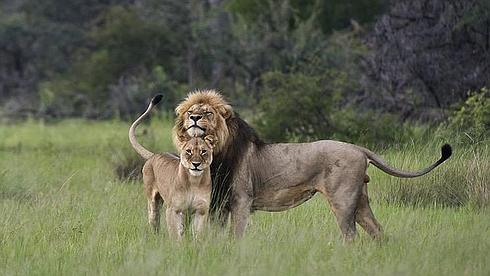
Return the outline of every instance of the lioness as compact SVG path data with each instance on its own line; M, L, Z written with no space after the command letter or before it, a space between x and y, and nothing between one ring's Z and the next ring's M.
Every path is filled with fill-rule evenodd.
M379 237L382 232L381 227L375 218L369 204L367 186L369 179L366 172L369 162L388 174L399 177L416 177L428 173L451 156L452 151L450 146L446 144L441 149L442 155L440 159L428 167L416 172L401 171L388 165L377 155L367 149L351 144L329 140L325 140L308 143L289 143L265 144L248 124L236 115L220 94L212 90L192 92L176 109L177 116L173 136L176 144L183 143L192 137L212 134L220 137L214 153L214 161L210 167L213 181L211 206L223 223L227 221L229 212L231 212L232 230L236 236L241 236L244 232L250 213L256 210L281 211L300 205L318 192L326 197L335 215L344 239L349 241L354 239L356 232L356 222L374 238Z
M214 138L210 135L203 137L194 137L181 144L180 153L180 158L170 153L154 154L138 143L135 136L135 129L148 114L156 104L160 102L162 96L158 95L152 99L147 109L131 126L129 132L129 137L131 144L138 154L147 160L143 168L143 177L145 193L148 199L148 217L149 223L155 231L159 231L159 210L163 202L166 206L166 221L169 234L178 240L182 238L184 231L184 214L189 211L193 216L193 233L198 236L202 231L207 221L211 192L211 183L210 166L213 154Z

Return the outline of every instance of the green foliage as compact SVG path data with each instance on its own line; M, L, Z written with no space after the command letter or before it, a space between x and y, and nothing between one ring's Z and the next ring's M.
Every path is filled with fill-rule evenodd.
M164 101L159 104L159 109L164 110L168 110L172 115L174 110L177 105L185 96L189 91L189 87L185 84L176 82L167 74L162 66L155 66L152 71L149 79L145 79L144 82L145 86L144 91L147 91L152 97L157 94L164 94ZM139 100L144 102L148 101L148 97L144 97L146 98Z
M332 34L326 43L316 44L316 48L303 47L307 53L292 65L290 71L285 73L277 72L269 72L262 75L263 86L260 101L258 107L259 113L254 120L259 132L269 141L308 141L328 138L364 144L372 144L380 146L408 141L415 130L415 127L401 123L395 115L384 114L368 110L359 113L356 103L359 91L359 82L360 74L358 64L360 58L365 52L365 48L356 35L349 32Z
M427 127L419 126L409 123L402 123L396 115L385 113L380 113L369 110L362 112L358 112L355 108L347 107L332 113L332 119L337 125L337 131L331 133L328 137L332 139L340 140L362 145L379 148L402 144L409 142L416 137L420 137L426 135L427 131Z
M237 108L249 113L258 112L257 124L270 140L308 140L330 137L349 141L391 143L411 135L410 131L399 133L400 126L395 116L373 112L370 108L377 110L402 102L404 94L392 89L406 87L396 76L388 89L375 89L391 74L404 73L399 70L387 70L382 58L391 55L369 60L373 45L370 39L377 32L370 29L370 24L389 5L387 0L363 0L351 1L329 0L284 1L234 0L203 1L149 0L134 1L124 0L48 0L44 1L24 0L18 3L9 0L1 5L0 28L0 94L2 114L34 114L52 117L79 116L94 118L130 118L156 93L162 93L168 98L163 107L170 111L185 92L198 88L215 88L224 93ZM462 4L465 15L450 32L465 32L464 24L483 26L488 15L488 0ZM407 114L417 113L426 100L419 90L412 89L415 101L390 110ZM439 73L452 71L442 67L422 66L433 73L419 74L409 81L417 81L423 75L427 85L448 83L431 81ZM469 37L482 45L484 29L473 30ZM422 10L407 9L407 18L417 17L421 11L430 10L431 5L423 5ZM438 38L442 28L433 28L434 37ZM463 90L441 89L455 95ZM452 3L438 7L444 9L456 5ZM430 17L422 15L421 19L431 21ZM404 37L393 37L395 43ZM282 113L299 115L292 118ZM467 60L463 54L457 57ZM289 85L296 91L288 91Z
M365 24L373 22L377 15L381 14L386 9L388 2L387 0L357 0L353 1L329 0L324 1L318 1L323 4L320 7L321 11L318 19L321 23L322 30L327 33L333 30L340 30L350 26L351 20L355 20L361 24Z
M122 5L126 3L130 3L130 0L92 0L88 1L84 0L72 0L68 1L62 0L45 0L41 2L34 0L24 0L20 6L22 10L34 17L40 18L44 18L54 23L63 24L75 25L82 29L88 27L93 19L112 5Z
M133 148L131 147L116 145L109 145L110 150L112 153L110 159L111 168L117 178L122 181L142 180L142 170L145 160L135 152ZM152 152L158 153L159 145L161 142L157 134L168 136L173 125L173 120L166 116L154 116L158 114L153 114L152 116L155 120L149 120L149 123L144 123L138 127L136 134L138 141L146 148ZM166 146L166 151L175 152L167 139L164 143ZM158 126L159 122L163 120L164 124L164 127ZM155 131L159 128L159 131Z
M315 26L320 29L325 33L330 33L335 30L340 30L350 26L351 24L350 20L353 19L363 24L373 22L377 15L381 13L386 7L389 1L383 0L358 0L354 1L328 0L324 1L312 0L300 0L278 1L270 0L266 1L254 0L230 0L227 6L230 11L243 17L248 24L256 24L262 15L274 16L269 14L271 6L277 8L282 6L286 1L289 12L293 15L289 21L287 26L293 29L297 27L303 21L310 20L313 16L315 19Z
M467 99L457 111L449 118L448 128L455 132L464 132L468 135L479 140L482 138L490 136L490 90L486 88L482 88L480 91L471 93Z
M162 66L156 66L150 73L143 69L137 75L120 78L113 83L109 84L105 92L110 99L109 104L100 101L98 93L89 94L85 93L77 93L77 91L83 90L82 86L87 85L82 82L75 83L69 79L65 79L61 78L54 81L42 83L40 89L40 93L42 108L41 110L45 113L55 117L60 117L68 115L75 115L89 117L107 117L114 116L126 119L130 119L141 113L142 109L147 105L149 99L158 94L164 94L164 100L159 106L160 109L172 113L175 106L184 96L188 92L188 87L171 80L164 70ZM106 112L101 112L101 106L94 106L94 102L103 106Z
M173 80L169 79L164 68L170 63L164 58L172 52L168 37L168 32L165 27L146 21L136 7L118 6L112 6L102 13L95 24L87 34L88 39L93 45L89 48L82 47L77 50L76 60L68 72L58 75L50 80L41 84L39 92L43 111L54 116L75 115L106 117L112 115L126 116L134 113L134 107L127 106L130 101L136 106L140 103L145 103L154 93L165 93L170 100L170 104L174 104L177 94L181 91Z
M370 111L359 113L352 108L342 106L342 96L348 88L348 82L344 74L336 72L317 77L307 76L301 73L292 74L270 73L264 75L264 86L267 91L258 107L261 112L256 120L258 131L269 141L311 141L321 139L335 139L363 144L370 144L380 147L388 144L401 143L410 139L415 131L414 127L407 124L401 124L396 116L387 114L381 114Z
M156 65L162 66L166 63L163 57L169 54L169 45L165 29L160 26L145 22L138 13L136 8L117 6L112 6L100 19L100 23L90 32L89 36L96 46L96 50L88 53L81 52L79 60L74 66L73 76L80 80L78 88L93 97L97 97L99 101L104 102L107 100L108 85L115 83L120 77L128 75L134 75L138 76L138 71L150 68Z
M37 92L39 83L48 78L52 77L66 69L70 66L69 55L73 50L74 46L81 43L81 32L72 26L65 24L55 24L46 19L37 17L24 12L0 14L0 103L15 113L18 109L37 110L39 98ZM20 98L20 104L16 101L8 102L13 98Z
M265 94L260 103L259 107L262 112L257 124L259 131L269 139L273 141L283 141L300 136L309 140L323 138L327 135L335 130L336 126L331 117L334 107L338 102L341 91L344 87L345 83L345 76L334 73L327 75L323 78L316 76L308 76L302 73L291 74L275 73L268 73L263 76Z
M160 63L166 60L161 58L172 53L168 32L170 31L163 26L145 20L137 7L133 7L113 6L101 17L98 25L91 31L89 35L99 50L105 50L109 56L108 59L115 64L112 64L114 74L118 75L132 67L137 67L140 65L151 65Z
M40 84L40 89L39 93L40 101L40 109L43 113L53 115L51 116L58 117L67 114L76 114L75 109L80 110L87 108L87 102L84 97L79 96L75 93L74 86L72 82L68 80L61 79L56 81L51 81L45 82ZM68 103L67 99L72 99Z

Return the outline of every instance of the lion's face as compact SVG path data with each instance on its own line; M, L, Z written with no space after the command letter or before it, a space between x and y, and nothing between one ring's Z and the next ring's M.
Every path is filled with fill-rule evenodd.
M199 137L204 136L208 129L212 130L216 128L217 123L217 112L214 108L207 104L194 104L183 114L184 120L183 126L187 134L191 137Z
M186 99L177 106L176 111L177 116L175 125L173 129L173 136L174 142L178 149L183 149L182 144L194 137L203 137L207 135L212 135L216 138L218 142L215 147L214 151L219 153L228 140L229 132L226 120L233 116L233 111L231 107L222 97L222 96L213 90L190 93Z
M181 164L187 169L192 176L200 176L203 172L203 171L209 167L212 161L213 149L215 142L214 136L209 135L203 138L199 137L193 137L189 140L183 144L180 156Z

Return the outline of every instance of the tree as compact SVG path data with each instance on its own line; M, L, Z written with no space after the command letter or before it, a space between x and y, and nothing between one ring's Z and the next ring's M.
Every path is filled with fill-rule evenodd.
M372 107L402 114L404 118L441 118L445 115L442 111L455 103L465 99L469 90L477 90L490 84L490 1L486 0L405 0L393 2L389 12L381 17L376 23L372 37L367 38L368 43L373 52L365 60L367 81L363 85L371 95L364 103Z
M104 10L115 1L105 0L94 0L88 1L76 0L72 1L54 0L39 1L33 0L23 0L19 1L1 1L0 6L0 98L2 98L2 106L10 113L18 115L22 113L37 113L39 109L39 89L42 82L55 78L69 70L73 63L73 55L81 48L88 46L85 33L89 28L92 21Z

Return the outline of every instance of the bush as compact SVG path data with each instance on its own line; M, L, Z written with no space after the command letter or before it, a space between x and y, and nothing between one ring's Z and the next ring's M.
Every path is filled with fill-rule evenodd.
M98 101L98 97L89 95L84 93L77 93L78 89L70 79L59 79L52 81L42 83L40 87L40 95L41 109L42 113L52 117L73 116L82 116L92 118L103 118L114 117L126 119L132 118L141 113L141 108L148 104L148 101L156 94L163 94L165 98L160 105L160 109L172 112L174 107L184 96L187 90L187 86L178 84L177 82L171 80L165 72L162 66L155 66L151 72L142 68L139 74L122 76L114 83L109 85L104 93L111 99L107 102L101 102L98 106L94 106L94 102Z
M336 139L356 143L380 146L407 141L413 138L415 128L406 124L402 124L396 116L388 114L382 114L371 111L358 112L350 105L346 104L344 98L346 91L354 88L344 72L331 70L321 75L307 75L303 73L268 73L263 76L264 86L264 95L258 106L260 111L256 118L255 123L259 132L269 141L275 142L294 141L309 141L321 139Z
M142 170L145 160L135 152L135 151L131 146L127 147L113 147L109 145L112 153L111 158L111 164L114 175L120 180L124 181L129 180L138 180L142 178ZM144 143L146 148L151 149L157 148L156 146L157 144L156 139L154 134L149 127L140 126L139 132L137 130L137 137L139 142Z
M41 113L54 117L71 116L82 116L92 118L99 118L118 117L127 118L138 113L133 107L145 104L154 93L164 93L168 96L166 102L175 105L176 100L182 96L178 92L184 87L167 75L173 66L169 60L174 51L169 40L169 31L167 27L147 21L141 10L135 7L121 6L112 6L106 12L102 13L89 31L85 35L91 46L87 47L81 47L72 55L73 63L69 69L58 74L53 74L47 81L43 81L39 86Z
M458 132L463 132L475 139L479 140L490 135L490 90L486 88L483 88L479 91L470 93L470 95L462 105L449 119L448 128L453 131Z
M427 134L427 127L423 126L419 126L409 123L402 123L399 118L395 115L387 113L381 113L369 110L362 112L357 111L353 108L345 108L336 112L332 115L333 121L337 123L339 131L331 134L329 138L345 141L370 147L381 148L388 146L397 145L409 142L415 139L420 139Z
M156 94L164 94L164 100L160 103L158 108L169 112L173 114L173 110L178 103L185 95L188 89L186 85L182 85L170 79L161 66L157 66L150 72L144 72L147 70L142 70L142 74L135 76L121 77L117 83L110 86L109 91L111 99L111 105L112 113L118 115L118 117L126 119L133 118L141 113L141 108L148 104L149 100Z
M264 86L263 97L259 105L261 112L256 122L259 131L268 139L274 141L284 141L299 137L303 139L310 140L324 138L336 130L331 115L339 95L339 91L345 82L345 76L339 75L332 73L325 77L311 76L301 73L286 74L277 72L272 72L263 75Z

